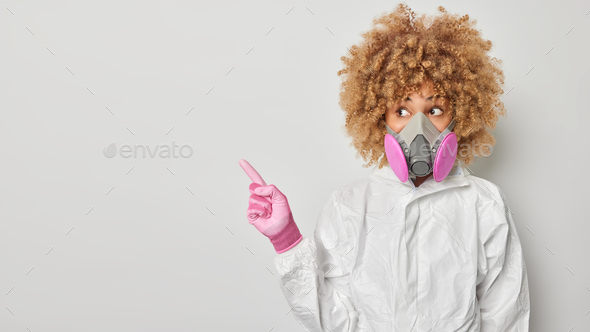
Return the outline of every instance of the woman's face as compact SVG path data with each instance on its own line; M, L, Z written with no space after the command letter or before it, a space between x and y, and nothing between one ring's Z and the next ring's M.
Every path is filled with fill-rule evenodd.
M385 112L385 120L388 126L396 132L399 133L411 119L411 117L419 112L423 112L441 133L449 125L452 120L451 115L451 111L449 108L449 100L445 98L444 103L441 98L433 99L434 90L432 81L426 81L421 88L420 94L414 93L404 101L398 102Z

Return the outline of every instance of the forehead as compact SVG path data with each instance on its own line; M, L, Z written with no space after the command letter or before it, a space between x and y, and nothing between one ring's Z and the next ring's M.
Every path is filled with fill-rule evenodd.
M422 100L427 102L442 103L448 103L448 98L444 98L441 96L437 95L436 96L434 92L430 92L426 94L422 93L418 93L414 92L405 98L401 97L397 100L397 103L407 103L411 104L419 100Z
M403 99L409 98L413 99L422 98L426 98L430 97L434 95L434 85L432 81L426 78L419 86L415 85L407 87L403 94Z
M395 100L395 104L406 104L410 105L415 102L419 100L445 105L449 104L449 99L436 94L434 90L434 82L430 79L426 78L421 84L420 86L409 87L403 94L398 96Z

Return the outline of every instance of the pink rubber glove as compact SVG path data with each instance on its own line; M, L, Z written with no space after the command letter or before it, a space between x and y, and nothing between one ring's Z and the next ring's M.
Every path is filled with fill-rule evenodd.
M273 185L267 185L258 173L246 160L243 159L238 162L252 181L249 187L250 192L249 205L247 212L247 216L249 223L255 226L261 233L269 238L277 253L283 253L298 244L303 238L293 218L286 196Z

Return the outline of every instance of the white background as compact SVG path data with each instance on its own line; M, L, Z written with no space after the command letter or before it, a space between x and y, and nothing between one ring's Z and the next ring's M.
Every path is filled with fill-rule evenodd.
M237 162L246 158L268 182L286 194L303 236L312 236L320 209L334 189L369 174L342 132L344 116L338 105L340 59L370 26L373 17L396 6L396 2L211 1L207 3L186 1L3 1L0 10L0 300L0 331L302 331L282 294L273 264L275 253L269 241L246 221L249 180ZM505 192L521 239L529 274L531 306L531 332L590 330L589 199L588 161L590 1L505 1L407 1L415 12L434 14L439 4L452 13L468 14L493 44L491 55L501 59L506 78L503 99L508 113L493 132L497 140L492 156L469 166L475 175L492 181ZM109 144L169 145L191 145L191 158L105 158L102 150Z

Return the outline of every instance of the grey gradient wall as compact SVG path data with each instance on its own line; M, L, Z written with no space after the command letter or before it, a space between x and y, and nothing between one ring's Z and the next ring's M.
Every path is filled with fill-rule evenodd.
M237 162L246 158L270 184L275 184L289 199L296 220L304 236L312 236L320 209L334 189L369 174L342 132L344 116L338 105L340 59L370 26L373 17L396 6L396 1L331 1L327 2L271 1L149 1L3 1L0 10L0 150L0 331L301 331L282 294L273 264L275 253L270 242L246 221L249 180ZM506 77L504 101L509 116L500 119L494 132L497 142L492 155L469 166L476 175L496 183L505 192L521 239L529 273L531 301L531 332L590 330L589 206L588 151L590 1L406 1L417 13L435 13L439 4L451 12L470 15L493 45L492 55L502 60ZM141 157L144 150L120 151L125 144L142 146L156 155ZM176 156L159 154L174 144Z

